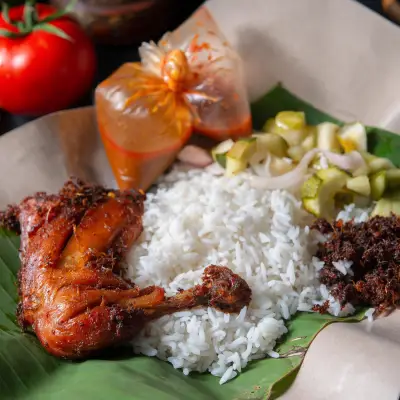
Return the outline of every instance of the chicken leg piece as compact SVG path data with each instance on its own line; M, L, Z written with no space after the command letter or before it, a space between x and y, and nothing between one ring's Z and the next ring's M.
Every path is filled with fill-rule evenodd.
M142 232L142 217L144 210L144 194L132 191L118 192L78 182L68 181L57 195L39 193L22 201L19 206L11 206L0 217L3 226L14 229L21 235L19 286L20 300L18 319L23 328L31 327L46 350L55 356L73 359L84 358L101 349L133 339L146 322L180 310L203 306L211 306L226 312L239 312L242 307L250 303L251 291L246 282L226 267L210 266L204 270L203 283L167 299L162 288L154 286L142 289L121 276L125 254Z

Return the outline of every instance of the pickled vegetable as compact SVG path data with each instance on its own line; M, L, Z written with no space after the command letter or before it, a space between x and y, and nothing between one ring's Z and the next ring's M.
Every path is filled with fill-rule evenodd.
M333 217L336 206L353 203L361 207L369 206L372 200L378 201L383 198L387 198L394 190L398 190L400 202L400 172L389 159L378 157L367 152L367 133L364 125L359 122L348 124L342 126L329 122L322 123L316 126L306 126L305 114L294 111L285 111L266 121L263 130L271 135L279 135L287 143L286 155L293 161L291 169L295 169L292 174L281 171L282 181L289 182L295 186L295 171L299 180L308 174L312 174L303 184L301 188L301 195L304 208L316 216ZM263 182L261 176L254 179L258 187L271 188L285 188L289 186L280 184L273 173L271 166L276 163L283 163L283 159L275 156L269 160L269 166L272 177ZM262 160L255 157L256 162Z
M322 181L318 176L315 175L306 180L302 186L301 193L301 197L304 198L314 198L316 197Z
M279 112L274 119L268 119L264 125L263 131L267 133L274 133L279 135L286 141L289 146L295 146L300 145L307 135L307 128L306 124L305 115L303 112L287 111Z
M373 173L378 172L382 170L386 170L393 169L395 168L393 164L389 159L376 157L374 155L374 158L368 162L369 169L370 173Z
M374 216L382 216L387 217L391 215L392 213L398 215L400 215L400 200L396 199L388 198L381 198L376 204L373 210L371 215Z
M305 148L300 145L296 145L298 146L293 146L289 148L287 152L290 158L295 161L298 162L302 159L307 151Z
M269 118L265 123L262 129L263 132L268 133L277 133L279 130L275 122L275 118Z
M278 133L287 143L290 147L297 146L301 145L307 136L307 134L306 130L284 130Z
M349 175L345 172L335 167L331 167L326 169L322 169L316 172L316 176L318 176L321 180L326 181L334 180L335 179L339 178L345 182L348 179Z
M360 122L356 122L354 123L345 125L339 130L338 135L338 139L344 151L345 152L358 151L363 152L367 152L367 136L365 128Z
M256 138L252 138L246 140L244 139L237 141L228 152L226 155L226 172L227 176L233 176L243 171L247 168L249 160L256 151Z
M266 154L270 153L278 157L287 157L287 152L288 146L285 140L280 136L276 134L272 133L266 133L262 134L253 134L252 137L256 139L257 149L257 153L259 153L265 158Z
M371 189L370 182L367 176L358 176L360 177L356 177L348 179L346 185L347 188L352 191L363 196L369 197L371 193Z
M322 150L325 150L335 152L340 152L340 144L337 135L338 130L339 126L330 122L325 122L317 125L317 147Z
M276 125L280 128L284 130L303 130L306 126L306 121L304 112L286 111L282 111L276 115L275 120Z
M231 177L236 175L244 171L247 167L247 161L240 159L231 158L227 157L226 160L226 176Z
M305 198L302 200L304 209L310 213L317 217L321 217L322 213L322 208L321 210L322 205L318 197L314 197L316 198ZM330 209L331 207L333 211L334 206L333 203L328 205Z
M304 148L306 152L316 147L316 130L311 128L313 128L314 127L310 127L310 128L306 130L306 136L303 140L301 144L302 147Z
M380 171L370 176L371 196L374 201L381 199L387 187L386 175L386 171Z
M305 209L317 217L329 219L333 218L335 209L335 195L342 190L346 183L348 176L346 173L336 168L329 168L325 170L318 171L318 173L310 178L303 184L302 191L302 201ZM315 194L312 196L307 196L310 194Z
M229 139L223 142L222 142L214 148L213 148L211 153L214 161L224 168L226 167L226 155L230 149L231 149L235 142L231 139Z

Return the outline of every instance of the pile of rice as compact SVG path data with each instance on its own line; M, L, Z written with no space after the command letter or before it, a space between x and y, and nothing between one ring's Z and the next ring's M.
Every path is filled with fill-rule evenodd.
M310 311L314 304L322 304L326 298L331 301L329 312L335 315L345 315L354 311L350 303L341 311L339 305L329 294L326 288L318 283L317 274L324 264L314 256L318 241L323 240L320 234L309 229L310 217L302 210L300 201L287 191L267 191L251 187L248 175L242 174L234 178L216 175L211 167L204 170L194 170L184 171L176 169L162 179L155 193L148 194L144 219L144 232L128 257L128 277L140 286L159 285L165 288L167 295L174 295L179 288L186 289L200 283L203 269L210 264L227 266L244 278L252 289L252 301L248 309L243 308L239 315L224 314L211 308L179 312L150 323L134 341L134 352L166 360L187 375L192 371L208 371L220 378L221 384L235 377L252 360L267 357L280 357L273 349L278 338L287 332L285 321L298 311ZM365 218L365 213L349 208L342 212L341 218ZM344 262L337 267L350 269L351 265Z

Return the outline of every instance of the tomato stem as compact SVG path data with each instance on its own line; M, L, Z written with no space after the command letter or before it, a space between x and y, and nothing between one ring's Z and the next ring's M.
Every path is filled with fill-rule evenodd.
M74 7L77 1L78 0L72 0L64 10L57 10L52 14L40 20L37 13L36 2L35 0L27 0L24 6L23 15L23 21L11 21L9 14L9 8L6 3L2 2L1 16L5 22L17 29L17 32L6 29L0 29L0 36L11 38L19 38L27 35L35 31L41 30L57 36L63 39L73 41L65 32L50 23L67 15Z
M9 7L7 3L3 2L2 4L2 8L1 13L5 22L9 24L11 24L11 22L9 16Z
M29 0L25 3L24 8L24 18L25 26L22 28L28 32L32 31L33 24L34 25L37 21L37 15L36 10L35 3L33 0Z

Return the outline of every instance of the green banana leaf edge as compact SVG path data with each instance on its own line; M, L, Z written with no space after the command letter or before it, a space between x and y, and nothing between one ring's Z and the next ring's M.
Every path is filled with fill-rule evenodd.
M275 350L282 356L277 359L267 358L249 363L245 371L233 380L223 385L219 385L219 379L208 373L204 374L194 373L185 377L180 370L176 370L169 364L153 357L135 356L129 346L117 349L111 349L98 358L79 362L73 362L56 359L45 352L33 334L21 332L16 322L15 313L18 300L17 283L19 238L10 232L0 231L0 399L45 400L50 399L65 400L75 399L118 400L132 399L139 400L209 400L215 399L228 400L257 400L274 399L286 391L294 380L308 347L319 331L330 323L339 321L354 322L363 320L365 310L361 310L351 318L340 318L314 313L299 313L287 324L289 332L277 345ZM305 111L309 124L315 124L325 121L340 122L293 95L282 86L278 85L252 106L253 119L255 128L259 129L267 119L274 116L281 110L292 110ZM369 148L372 153L389 158L396 164L396 155L400 153L400 137L393 133L381 129L368 127Z

